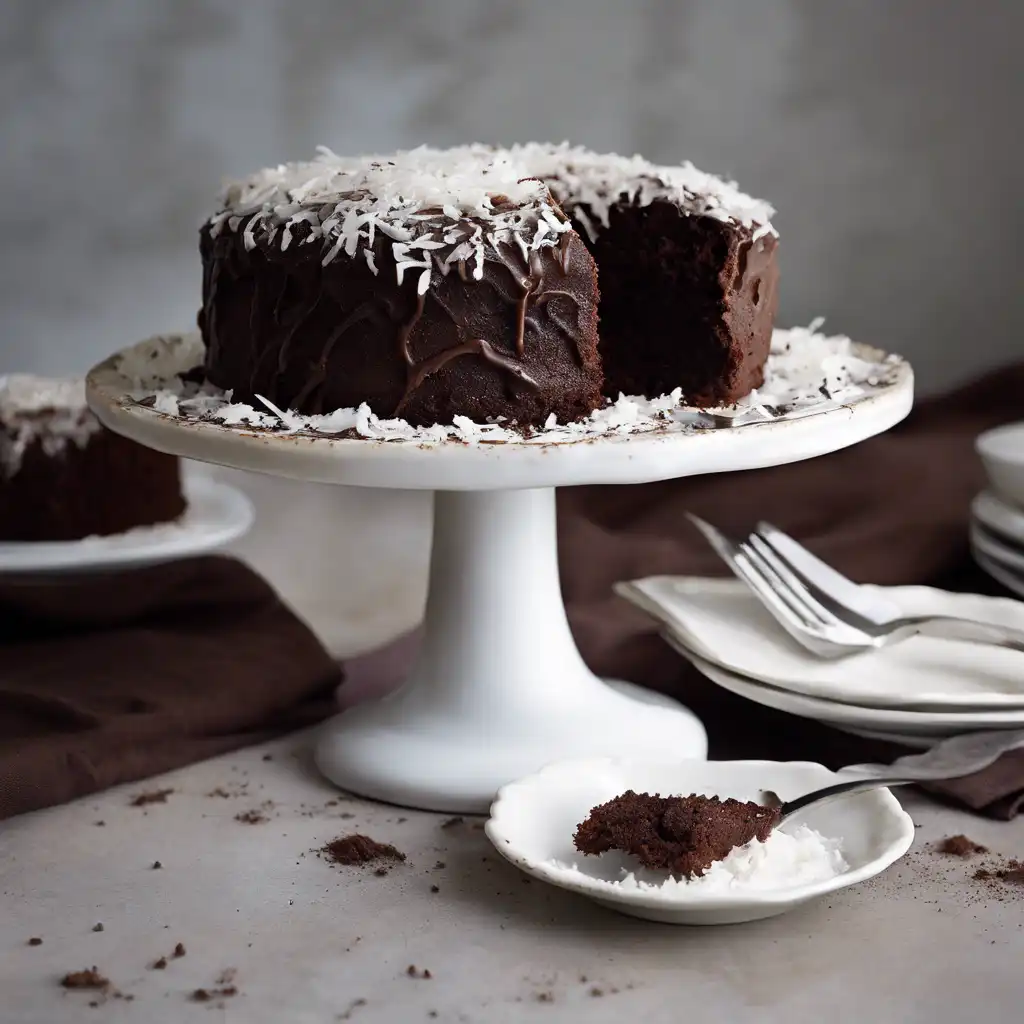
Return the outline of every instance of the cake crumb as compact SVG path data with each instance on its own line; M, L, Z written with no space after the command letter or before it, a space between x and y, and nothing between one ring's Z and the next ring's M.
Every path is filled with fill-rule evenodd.
M186 954L186 948L182 942L178 942L175 946L171 956L176 959L184 957Z
M267 822L271 820L258 809L254 809L234 815L236 820L241 823L248 824L258 824Z
M440 887L435 884L430 887L430 892L435 894L440 892Z
M30 937L27 942L27 945L32 946L39 946L43 944L43 939L40 937Z
M168 962L167 958L165 956L161 956L150 965L150 969L157 970L161 970L166 969Z
M406 855L391 844L381 843L365 835L353 834L340 837L326 844L315 852L334 863L342 865L364 865L383 861L402 862L406 861Z
M67 973L60 981L61 986L67 989L108 990L111 986L110 980L100 973L97 966Z
M589 995L594 998L599 998L604 996L604 991L600 987L594 986L589 989Z
M962 833L947 837L938 844L937 851L942 854L966 858L979 854L989 853L988 848L975 842Z
M135 807L142 807L158 803L166 803L168 796L174 793L174 788L166 788L157 790L145 791L135 795L130 802L130 806Z
M157 870L162 869L163 865L159 860L154 861L151 867L152 870Z
M269 762L273 760L273 755L268 753L262 756L262 760L265 762Z
M97 922L92 929L93 932L104 932L104 926L101 922Z
M548 1003L554 1002L554 994L550 991L543 991L535 994L535 999L537 1002Z
M415 965L411 964L406 968L406 973L409 977L418 979L419 980L428 980L433 977L431 971L428 969L418 969Z

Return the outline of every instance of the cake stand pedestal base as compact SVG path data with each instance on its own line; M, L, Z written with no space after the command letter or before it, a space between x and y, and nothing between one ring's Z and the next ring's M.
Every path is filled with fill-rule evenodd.
M695 716L674 701L629 684L601 681L586 667L573 641L561 597L557 558L554 487L511 491L437 491L425 636L417 664L402 687L384 698L348 710L325 725L314 756L321 771L340 787L363 796L411 807L448 812L485 813L498 788L551 762L569 757L606 756L703 759L708 751L705 731Z

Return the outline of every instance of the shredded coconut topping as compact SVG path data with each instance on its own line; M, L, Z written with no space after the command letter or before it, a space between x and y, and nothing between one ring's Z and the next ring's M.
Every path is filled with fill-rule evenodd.
M390 241L400 285L407 273L415 273L418 294L425 294L434 271L445 274L457 263L466 263L477 280L482 277L486 249L514 243L523 253L557 245L571 226L558 204L564 205L593 236L592 216L607 226L609 207L619 201L646 204L660 198L675 202L688 214L709 216L756 228L755 238L775 231L770 222L772 207L739 191L736 185L700 171L691 164L660 167L641 158L595 153L580 147L531 143L504 149L476 144L441 150L424 147L388 155L341 157L322 146L312 161L286 163L227 185L221 197L221 209L207 222L212 235L241 231L246 248L274 244L284 251L295 245L319 244L325 266L342 254L352 259L361 249L372 273L378 273L373 247L382 237Z
M52 379L26 374L0 375L0 478L9 479L20 469L25 450L38 439L46 455L52 457L62 452L69 442L83 448L101 426L86 405L84 380L80 378Z
M734 406L704 411L684 405L680 389L659 397L621 396L578 422L560 423L552 415L542 428L524 431L503 422L480 423L458 416L453 424L416 427L401 419L381 419L366 404L321 415L301 415L261 399L260 408L233 401L231 392L182 381L181 375L202 364L204 348L199 334L152 339L126 352L117 367L130 402L144 404L168 416L278 433L357 438L432 446L448 442L553 444L574 442L604 436L672 431L685 432L804 416L837 408L896 382L903 366L902 359L855 345L845 336L828 337L817 332L820 320L809 327L775 331L764 386Z
M770 221L775 211L770 204L743 193L735 183L704 172L688 162L677 165L657 165L638 155L627 157L616 154L600 154L579 146L529 143L512 147L511 153L532 169L533 173L548 182L555 196L577 218L592 237L595 233L587 215L576 208L582 205L606 227L610 206L620 202L648 205L658 199L668 200L680 206L687 214L707 216L755 228L755 238L776 233Z

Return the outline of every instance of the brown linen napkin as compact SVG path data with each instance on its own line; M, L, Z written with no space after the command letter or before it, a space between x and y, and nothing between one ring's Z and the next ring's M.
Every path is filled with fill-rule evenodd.
M998 372L945 397L922 402L906 423L889 433L828 457L765 470L686 479L633 487L587 487L559 491L559 537L563 592L578 644L591 667L600 674L632 680L681 698L701 717L710 734L712 757L813 759L833 766L892 758L906 752L898 746L859 739L811 722L754 705L711 684L660 639L655 622L611 593L613 582L660 574L721 575L725 569L683 517L688 509L732 533L748 531L760 518L776 523L842 572L859 581L886 585L928 584L966 591L998 594L1002 591L970 562L967 531L970 501L986 482L973 447L975 435L992 426L1024 418L1024 367L1023 363ZM1024 805L1024 752L1013 752L974 777L930 788L937 794L994 817L1010 818Z
M330 713L341 670L306 626L296 618L264 580L240 562L226 557L203 557L138 570L42 583L0 581L0 818L63 802L120 783L141 779L303 726Z

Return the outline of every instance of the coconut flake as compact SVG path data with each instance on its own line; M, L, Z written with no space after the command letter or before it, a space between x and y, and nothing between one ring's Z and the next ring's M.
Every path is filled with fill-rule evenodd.
M34 443L38 442L46 456L53 457L64 451L69 443L84 448L91 437L103 428L87 406L84 380L80 378L47 378L26 374L0 375L0 478L9 479L19 472L25 451Z

